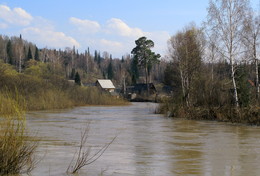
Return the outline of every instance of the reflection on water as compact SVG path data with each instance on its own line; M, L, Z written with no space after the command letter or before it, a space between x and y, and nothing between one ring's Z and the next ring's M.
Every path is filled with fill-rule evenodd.
M153 114L156 104L148 103L134 103L133 105L121 107L81 107L69 110L40 112L32 112L28 114L28 125L31 131L36 133L42 140L38 149L37 156L43 159L32 173L33 176L60 175L66 175L66 170L76 150L80 137L81 131L86 127L88 122L91 122L88 144L93 152L97 151L100 147L109 142L114 136L118 135L117 139L113 143L99 160L92 164L82 169L79 175L89 175L93 176L101 174L119 176L125 175L150 176L179 176L183 175L210 176L229 176L260 175L260 169L259 165L260 157L260 127L240 126L216 122L192 121L177 119L171 119L165 118L159 115Z

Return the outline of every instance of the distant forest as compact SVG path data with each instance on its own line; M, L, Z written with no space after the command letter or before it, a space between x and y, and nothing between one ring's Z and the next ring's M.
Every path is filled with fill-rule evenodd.
M133 60L130 55L126 55L121 58L115 58L109 53L105 51L101 53L100 51L95 50L94 54L90 52L88 48L84 53L79 53L75 47L68 47L63 50L50 49L46 48L39 48L34 44L23 39L21 35L19 37L15 36L11 37L5 36L0 36L0 59L2 62L10 64L14 66L18 72L22 72L29 66L27 61L33 60L45 63L50 63L53 71L58 74L63 76L68 79L74 79L77 71L80 75L81 79L83 83L92 83L96 81L96 79L111 79L118 87L122 86L124 80L126 83L126 85L131 85L137 82L144 82L144 74L140 68L136 80L135 66ZM164 72L167 62L162 59L159 63L153 66L150 72L150 82L154 82L159 83L163 82L164 78Z

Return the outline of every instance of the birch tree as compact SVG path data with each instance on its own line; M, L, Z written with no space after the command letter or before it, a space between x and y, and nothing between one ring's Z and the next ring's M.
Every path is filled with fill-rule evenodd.
M239 107L239 102L237 88L237 84L235 78L235 64L242 52L241 41L241 36L243 27L243 23L249 4L248 0L211 0L208 10L207 23L210 30L214 35L218 36L218 41L216 41L217 45L217 50L220 52L221 56L228 60L230 64L231 68L231 79L233 87L233 94L236 107Z
M182 93L183 99L188 108L191 104L191 100L190 96L192 89L196 89L194 85L195 79L197 79L200 71L202 61L202 57L204 48L204 41L201 37L202 32L193 26L186 28L183 32L179 32L175 35L170 38L169 45L170 55L173 60L173 63L177 65L177 68L179 72L181 80Z
M18 60L18 65L17 65L19 73L23 72L22 71L22 67L24 59L24 45L23 40L21 34L20 37L16 39L18 41L16 42L15 43L15 51L17 52Z

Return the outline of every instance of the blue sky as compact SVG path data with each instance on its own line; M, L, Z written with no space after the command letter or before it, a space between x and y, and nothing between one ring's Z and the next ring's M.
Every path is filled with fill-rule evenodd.
M89 47L92 52L96 49L102 52L107 51L115 57L120 57L125 54L129 54L135 45L134 41L140 37L145 36L155 42L154 51L164 56L167 52L167 40L179 30L183 28L191 22L195 22L199 26L206 17L208 4L209 0L46 0L42 1L34 0L0 0L0 34L10 36L22 34L23 38L34 43L40 48L44 47L62 49L75 46L81 53ZM258 8L259 0L251 0L254 7Z

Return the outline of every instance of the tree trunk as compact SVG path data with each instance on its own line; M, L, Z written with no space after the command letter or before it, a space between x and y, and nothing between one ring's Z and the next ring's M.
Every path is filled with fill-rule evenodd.
M123 94L126 95L126 87L125 74L123 77Z
M147 91L147 96L151 95L150 94L148 82L148 70L147 65L146 63L145 71L145 75L146 79L145 77L146 81Z
M232 73L231 74L233 86L234 92L235 105L238 109L239 106L239 102L238 98L237 87L235 77L234 61L234 60L232 56L231 57L231 71Z
M188 96L189 96L187 92L188 92L187 89L188 84L188 80L184 78L184 75L182 70L180 70L181 81L182 87L183 98L185 102L187 107L189 107L189 105Z
M253 55L255 62L255 73L256 71L255 75L256 73L255 77L256 95L257 102L258 104L259 96L259 90L260 92L259 87L259 78L258 65L258 61L256 53L256 42L254 39L253 50Z

